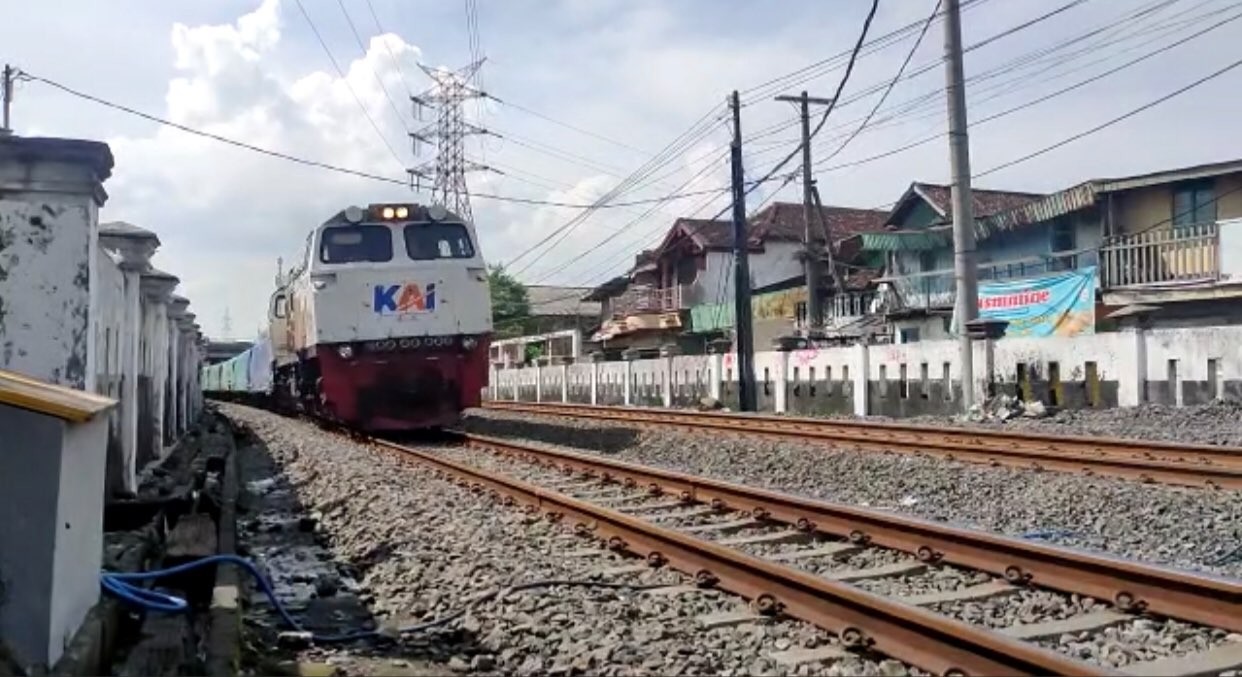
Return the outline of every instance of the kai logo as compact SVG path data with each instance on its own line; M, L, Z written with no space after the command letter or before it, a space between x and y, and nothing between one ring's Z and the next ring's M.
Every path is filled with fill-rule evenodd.
M429 283L422 289L417 283L406 283L399 285L375 285L374 290L373 307L375 312L381 315L394 315L431 312L435 310L436 302L436 291L434 283Z

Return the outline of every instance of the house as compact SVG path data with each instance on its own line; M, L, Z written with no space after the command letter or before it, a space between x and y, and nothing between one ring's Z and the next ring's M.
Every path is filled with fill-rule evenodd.
M684 352L702 353L710 342L726 338L733 326L734 271L732 222L682 218L677 219L656 248L640 253L628 273L600 285L584 298L601 301L601 328L593 338L605 352L622 350L653 351L671 344ZM769 345L776 337L793 332L799 325L799 316L805 317L806 294L802 261L805 214L802 204L777 202L753 215L747 224L751 290L756 296L756 345ZM865 254L854 243L859 234L882 229L886 214L881 211L824 206L813 212L812 237L817 242L831 241L852 260ZM842 277L842 284L870 285L871 276L854 274ZM825 293L833 291L834 275L824 275ZM851 306L844 298L839 304L828 303L829 308ZM861 307L861 299L854 299L853 305Z
M600 311L599 303L582 299L590 288L543 285L528 285L526 289L530 313L517 327L510 327L508 332L497 331L499 335L516 333L520 336L493 339L490 349L490 361L495 365L508 367L536 360L546 362L562 359L573 361L581 357L582 337L595 329L598 325Z
M892 328L894 342L904 343L950 337L955 293L951 195L949 186L917 182L911 184L886 217L884 231L860 235L862 251L879 253L886 259L884 276L879 279L882 301L878 308ZM977 259L980 280L1004 279L1037 275L1060 265L1052 253L1075 248L1077 238L1058 231L1055 238L1048 223L1017 232L977 236ZM976 224L996 214L1028 205L1042 198L1041 194L976 188L973 192L973 206Z
M1031 335L1067 335L1133 326L1200 326L1242 323L1242 179L1242 159L1118 178L1092 179L1048 195L974 190L981 317L1001 307L1006 310L1048 305L1050 284L1070 280L1078 296L1077 310L1063 314L1061 325L1043 324L1041 334L1028 325L1018 327L1017 333ZM908 342L950 335L954 303L953 250L947 192L915 183L889 215L890 232L864 235L864 248L885 252L890 260L883 278L884 298L881 310L894 327L897 341Z

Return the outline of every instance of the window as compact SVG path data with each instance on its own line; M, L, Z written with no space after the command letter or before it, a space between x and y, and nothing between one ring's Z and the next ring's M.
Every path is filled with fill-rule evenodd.
M920 329L916 327L914 328L900 329L900 343L903 344L919 342L920 338Z
M287 297L283 294L279 294L274 301L274 309L273 313L276 318L286 318L288 313L288 304Z
M1052 223L1050 240L1050 248L1053 253L1058 252L1071 251L1076 248L1076 240L1075 225L1070 219L1057 219Z
M418 223L405 226L404 236L407 253L410 259L418 261L457 258L472 258L474 254L473 246L467 230L462 223Z
M1210 180L1187 182L1175 186L1173 196L1173 227L1184 227L1215 222L1217 217L1214 182Z
M369 225L355 225L353 226L337 226L325 228L322 233L320 257L322 262L330 264L337 264L359 262L386 262L392 259L393 252L391 231L387 226Z

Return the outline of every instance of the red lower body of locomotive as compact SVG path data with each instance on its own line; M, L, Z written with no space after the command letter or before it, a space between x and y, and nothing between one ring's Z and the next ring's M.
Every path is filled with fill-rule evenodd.
M465 409L479 406L488 375L488 338L484 336L428 336L397 338L363 342L319 345L299 358L298 363L277 374L276 393L288 393L287 399L300 410L367 432L393 432L435 429L457 424Z

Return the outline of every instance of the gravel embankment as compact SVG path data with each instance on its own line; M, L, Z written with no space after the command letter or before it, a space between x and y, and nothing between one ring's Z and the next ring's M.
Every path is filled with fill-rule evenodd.
M442 617L461 608L475 595L511 584L546 579L598 580L602 570L632 563L572 535L568 525L556 525L431 475L421 466L404 463L303 423L238 406L222 405L225 415L253 431L259 442L243 453L243 549L273 572L278 594L325 631L346 623L403 626ZM786 621L701 630L698 619L706 614L746 609L743 600L711 590L670 596L625 589L594 589L559 586L540 591L521 592L484 604L443 627L388 646L360 644L302 649L290 656L263 648L271 658L325 664L347 674L443 674L447 672L517 674L860 674L903 675L911 671L897 661L851 656L828 664L779 665L768 656L777 651L834 644L834 637L803 623ZM689 580L670 570L647 570L603 579L640 585L684 583ZM252 596L246 619L249 627L275 629L271 613ZM348 610L353 597L362 602L361 616Z
M1020 416L1003 421L965 422L956 417L929 416L900 419L871 417L875 420L895 420L900 422L941 426L948 425L1026 431L1053 434L1083 435L1242 447L1242 402L1219 401L1207 405L1180 407L1152 404L1134 407L1093 410L1065 409L1043 418L1028 418Z
M1136 616L1129 620L1101 630L1062 634L1037 642L1045 647L1083 661L1109 668L1121 668L1159 659L1184 656L1242 640L1242 636L1221 629ZM905 573L853 580L850 584L883 597L899 597L967 589L975 585L996 582L996 578L987 573L938 564L924 565L908 554L879 547L867 547L838 557L813 557L785 563L790 566L830 577L839 572L864 569L900 562L914 567ZM1033 589L1012 588L1005 592L977 599L933 604L929 609L958 619L996 629L1075 617L1100 607L1097 599ZM483 453L471 448L452 448L441 452L454 460L556 489L588 502L603 503L624 500L625 506L658 505L667 499L649 494L640 487L626 488L618 484L570 480L567 489L560 484L568 476L549 475L547 468L511 456ZM812 539L792 547L787 543L729 545L729 538L789 533L789 528L759 524L738 527L740 513L727 511L678 517L675 512L664 511L663 527L686 530L709 524L731 525L728 530L697 533L693 536L746 550L760 557L828 545L829 540ZM1227 672L1223 677L1235 677Z
M617 424L475 409L463 424L471 432L565 445L630 461L838 502L901 512L919 517L1065 545L1107 552L1122 557L1242 577L1242 492L1189 489L1059 473L991 467L902 454L831 450L823 446L718 433L702 435L672 430L632 429ZM1218 431L1229 425L1220 421Z

